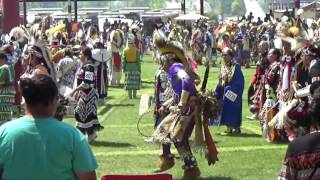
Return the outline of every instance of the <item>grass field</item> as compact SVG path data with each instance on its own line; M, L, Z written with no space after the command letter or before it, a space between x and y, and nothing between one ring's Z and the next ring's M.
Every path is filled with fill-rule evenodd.
M139 135L136 126L138 118L139 99L129 100L124 89L118 88L109 88L109 98L99 108L99 119L106 129L98 133L97 142L92 145L93 150L99 163L98 176L100 177L106 174L113 174L124 173L131 174L152 173L156 168L156 162L161 152L159 145L145 143L142 136ZM267 180L276 179L278 173L287 148L287 144L268 144L261 136L259 124L257 121L252 121L245 118L249 113L247 102L247 90L251 77L254 72L254 68L249 69L243 69L246 82L245 91L243 95L243 113L242 134L238 136L223 136L219 135L224 129L224 127L212 127L211 131L219 152L219 161L213 166L208 166L205 158L195 153L201 172L201 179L234 180L232 179L245 180ZM154 74L157 67L152 61L150 56L146 55L142 64L142 73L143 87L138 93L139 96L145 93L153 95L153 90ZM142 119L141 126L142 131L146 134L151 134L153 130L153 118L151 112ZM213 89L217 82L219 68L211 68L207 88ZM183 176L182 161L177 160L175 167L168 171L174 176L174 179L179 179ZM68 119L67 122L74 124L74 119ZM200 73L203 74L204 68L200 66Z

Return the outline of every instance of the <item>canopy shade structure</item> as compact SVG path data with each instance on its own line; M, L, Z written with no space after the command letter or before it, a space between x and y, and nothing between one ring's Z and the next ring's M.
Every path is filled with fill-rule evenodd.
M256 22L258 17L259 17L263 20L264 19L266 15L262 8L256 0L244 0L245 5L246 9L246 16L248 16L251 11L254 17L254 19Z
M175 20L184 20L195 21L201 18L204 19L209 19L208 17L200 15L201 14L197 14L191 13L192 14L187 14L176 17Z
M320 2L315 1L311 3L306 5L301 8L302 9L305 11L310 10L315 10L313 11L318 10L320 10Z

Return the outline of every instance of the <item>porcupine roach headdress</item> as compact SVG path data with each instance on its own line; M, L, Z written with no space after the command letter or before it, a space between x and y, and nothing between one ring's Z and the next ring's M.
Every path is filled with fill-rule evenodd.
M37 43L29 47L29 51L34 51L39 57L40 59L41 57L44 64L48 69L48 71L51 77L55 80L56 76L56 73L53 65L51 61L50 62L50 57L49 50L43 45L39 43ZM34 48L32 47L37 47L42 51L40 52L39 52L35 50L33 50Z
M155 47L156 47L160 55L160 56L168 54L171 54L175 56L176 61L182 63L185 69L188 74L193 80L200 79L199 75L193 70L192 66L192 62L188 59L181 43L176 41L169 41L165 36L161 30L155 30L153 37L153 43Z

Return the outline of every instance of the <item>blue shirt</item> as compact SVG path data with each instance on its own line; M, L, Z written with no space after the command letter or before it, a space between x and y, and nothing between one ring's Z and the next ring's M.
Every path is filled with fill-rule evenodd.
M97 163L89 145L84 137L79 130L69 125L52 118L35 119L29 116L25 116L0 126L0 174L3 180L9 179L26 180L44 180L42 179L51 180L77 179L76 178L75 172L87 172L94 171L97 167Z

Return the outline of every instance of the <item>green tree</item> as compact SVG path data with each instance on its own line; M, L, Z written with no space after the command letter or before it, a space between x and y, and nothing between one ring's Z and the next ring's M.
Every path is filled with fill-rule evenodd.
M166 0L150 0L149 4L149 8L150 7L153 9L159 9L164 8L166 4Z
M148 4L149 0L147 0L147 3L146 0L129 0L128 3L128 7L144 7L148 6Z
M232 15L236 16L240 16L244 14L245 12L245 5L243 0L233 0L232 3L231 7L232 11Z
M216 16L221 15L223 15L224 10L223 5L224 1L218 0L209 0L208 2L212 8L211 12L210 12L206 15L209 16L211 18L216 18Z
M257 0L258 2L265 12L268 12L269 11L268 4L265 0Z

